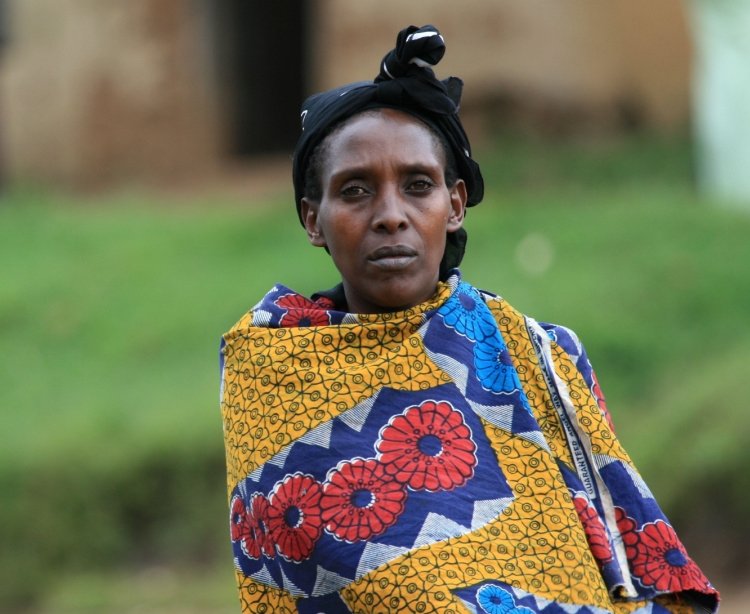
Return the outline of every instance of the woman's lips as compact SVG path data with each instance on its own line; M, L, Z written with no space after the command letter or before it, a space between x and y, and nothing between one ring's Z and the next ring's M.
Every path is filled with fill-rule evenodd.
M368 256L368 260L377 267L386 270L398 270L408 267L417 257L417 251L410 247L398 245L399 246L384 246L375 250Z

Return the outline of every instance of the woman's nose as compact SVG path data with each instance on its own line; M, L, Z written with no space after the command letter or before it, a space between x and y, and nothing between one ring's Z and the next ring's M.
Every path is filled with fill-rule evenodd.
M372 225L374 229L391 233L401 230L407 227L408 223L408 217L406 213L406 204L399 189L387 189L381 191L374 204L374 211L372 221Z

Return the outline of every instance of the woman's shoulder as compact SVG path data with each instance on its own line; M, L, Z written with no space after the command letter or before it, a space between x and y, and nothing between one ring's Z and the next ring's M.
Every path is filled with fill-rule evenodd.
M543 334L552 342L559 346L576 361L579 356L586 354L576 331L564 325L537 320L532 316L521 311L509 303L503 296L481 289L476 288L477 291L499 323L503 324L507 327L518 327L522 325L530 335Z
M246 334L252 329L271 329L316 326L341 323L346 317L345 313L338 311L334 300L330 295L335 291L316 293L310 298L291 289L283 284L277 283L248 311L225 333L224 338L228 339L238 335Z
M557 347L572 363L587 381L593 380L592 369L585 349L576 332L569 327L555 323L540 321L516 308L500 295L484 290L477 289L498 325L503 335L509 337L509 341L515 341L515 345L523 346L529 350L534 347L537 352L542 351L544 347L549 346Z
M267 322L274 311L278 308L277 301L283 297L289 295L297 295L293 291L281 284L276 284L258 301L238 319L236 323L223 335L225 339L233 337L254 326L267 326Z

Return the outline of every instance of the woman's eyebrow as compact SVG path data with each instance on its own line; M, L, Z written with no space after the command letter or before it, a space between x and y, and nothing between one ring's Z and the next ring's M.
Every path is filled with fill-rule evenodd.
M355 165L349 166L344 166L331 172L330 177L332 181L339 180L342 178L354 178L370 176L378 172L368 165ZM442 166L438 164L434 164L415 162L405 162L397 166L399 172L406 175L423 174L428 175L435 174L442 174L443 170Z
M439 165L434 165L422 163L409 163L402 166L402 171L407 174L424 174L429 175L433 173L443 174L443 167Z
M330 181L338 181L347 179L368 177L373 171L366 166L346 166L334 171L330 175Z

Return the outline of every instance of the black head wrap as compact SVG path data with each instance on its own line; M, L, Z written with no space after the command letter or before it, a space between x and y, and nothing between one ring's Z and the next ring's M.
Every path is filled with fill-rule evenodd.
M308 164L315 149L337 124L350 117L369 109L392 108L412 114L423 121L442 136L454 155L459 176L467 184L467 206L477 205L482 199L484 190L483 179L478 165L471 157L471 147L458 115L463 82L454 76L438 81L431 68L441 60L445 52L445 42L436 27L426 25L420 28L409 26L398 34L396 47L383 58L378 76L371 82L357 82L310 96L303 104L301 114L302 132L295 148L293 164L293 179L297 211L301 221L301 201L305 194L305 178ZM461 262L466 244L466 231L462 228L449 234L441 270L441 276Z

